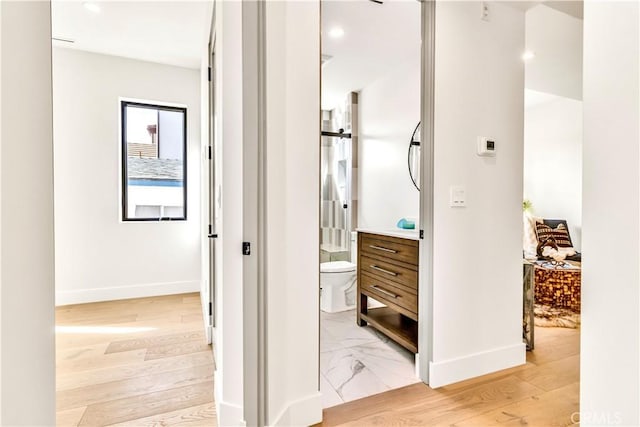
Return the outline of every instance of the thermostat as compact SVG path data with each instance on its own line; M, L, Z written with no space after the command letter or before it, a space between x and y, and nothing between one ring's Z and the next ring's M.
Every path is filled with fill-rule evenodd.
M496 149L496 145L495 141L489 138L485 137L477 137L477 154L480 156L495 156Z

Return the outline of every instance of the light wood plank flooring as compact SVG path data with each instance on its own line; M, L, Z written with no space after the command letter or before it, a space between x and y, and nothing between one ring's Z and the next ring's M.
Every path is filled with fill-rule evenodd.
M199 294L177 295L65 306L56 308L57 426L105 426L109 425L128 426L216 426L216 417L213 396L213 379L214 365L211 347L205 344Z
M460 426L522 425L551 427L573 425L572 415L579 410L579 358L580 336L579 330L558 328L538 328L536 330L536 350L527 353L527 361L525 365L434 390L421 383L405 387L325 409L322 426L433 426L437 425Z

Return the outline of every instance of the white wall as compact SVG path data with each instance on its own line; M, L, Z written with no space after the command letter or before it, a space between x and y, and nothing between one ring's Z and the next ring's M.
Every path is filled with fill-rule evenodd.
M640 258L640 132L638 120L640 113L639 51L640 15L638 2L608 2L586 1L584 7L585 50L584 55L584 177L583 188L584 218L583 240L584 258L582 278L581 391L580 401L581 425L640 425L640 420L640 314L640 271L638 263Z
M268 386L267 407L268 425L312 425L322 420L322 407L318 381L319 351L319 231L320 99L320 54L320 6L318 1L302 2L266 2L266 64L267 140L266 144L267 238L266 246L267 262L267 371Z
M1 206L2 202L2 147L0 143L0 332L2 329L2 282L1 274L2 252L2 228L1 224L2 212ZM2 93L2 55L0 54L0 142L2 139L2 106L3 102ZM2 340L0 334L0 423L2 419L2 350ZM1 44L2 24L2 8L0 5L0 42ZM0 53L2 52L0 45Z
M217 286L215 299L216 303L216 367L215 396L219 425L224 426L242 425L244 419L243 374L243 258L241 251L243 236L242 224L243 206L242 188L243 184L242 153L243 123L242 66L242 3L218 0L215 5L216 57L216 101L215 133L216 155L222 159L217 173L222 190L222 201L219 222L220 235L216 243Z
M522 343L522 265L521 216L523 164L523 119L524 69L521 55L524 48L524 12L506 5L492 2L490 22L480 20L480 2L438 2L436 8L434 168L433 361L430 366L430 385L435 387L524 363L525 349ZM492 137L496 142L497 152L493 159L476 156L476 136ZM449 208L450 188L453 184L466 187L466 208Z
M358 149L358 227L378 227L384 229L393 229L399 219L405 217L419 218L419 191L414 187L409 174L407 160L409 142L413 132L420 119L420 48L416 45L416 51L413 59L399 65L392 71L362 90L359 95L360 141ZM420 20L419 6L417 2L415 20Z
M535 52L535 58L527 62L525 86L529 89L575 99L582 99L582 32L583 22L579 19L544 5L539 5L527 11L526 16L526 49Z
M524 97L534 96L542 102L525 107L524 161L524 198L532 201L534 216L552 219L567 219L571 238L575 248L580 251L581 245L582 219L582 101L548 94L537 93L527 90Z
M63 304L198 291L200 284L200 165L200 98L199 71L68 49L54 48L53 57L56 244L56 303ZM188 171L187 180L188 192L187 221L163 222L120 222L120 185L121 165L120 152L119 97L187 105Z
M1 425L55 425L55 383L54 308L53 174L51 75L50 6L48 1L35 2L0 2L1 103L0 198L1 235L0 250L1 349L0 390Z
M2 279L1 275L2 255L2 227L1 225L2 211L1 207L2 203L2 147L0 143L0 330L2 330ZM2 139L2 106L3 102L2 93L2 55L0 54L0 142ZM2 365L2 340L0 334L0 423L2 419ZM2 24L2 8L0 5L0 42L1 44ZM3 52L0 45L0 53Z

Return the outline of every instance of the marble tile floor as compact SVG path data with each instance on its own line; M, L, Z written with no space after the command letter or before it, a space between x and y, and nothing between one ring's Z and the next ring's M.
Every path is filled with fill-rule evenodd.
M321 312L320 345L320 388L324 408L333 406L418 382L415 372L415 355L372 328L357 326L355 309L343 312L337 313Z

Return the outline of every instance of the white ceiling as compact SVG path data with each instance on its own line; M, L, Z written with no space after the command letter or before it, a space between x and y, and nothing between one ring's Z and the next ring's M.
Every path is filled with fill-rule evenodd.
M322 68L322 110L331 110L342 102L348 92L360 90L382 77L400 63L420 57L420 3L416 0L386 0L380 5L367 0L323 0L322 5L322 48L323 60L330 56ZM504 2L514 7L526 11L538 5L543 4L582 20L583 3L581 0L547 1L538 0L528 1L521 0ZM344 36L337 39L328 36L329 31L337 26L344 30Z
M54 46L58 46L191 68L199 68L201 63L200 59L206 40L208 3L204 1L100 1L91 2L101 7L99 13L92 12L83 6L83 2L78 0L52 0L52 34L54 38L72 39L74 43L54 41Z
M532 0L533 1L525 0L517 0L515 1L506 1L505 3L522 10L526 11L540 4L542 4L579 19L583 19L583 0L564 0L554 1Z
M583 7L584 5L582 0L576 1L572 1L564 0L562 1L546 1L542 3L552 8L570 15L574 17L579 19L583 19Z
M322 110L331 110L341 103L349 92L359 90L379 79L398 65L411 59L420 59L420 29L421 25L420 4L417 0L385 0L383 4L377 4L367 0L331 0L322 2L322 54L332 56L322 67ZM334 27L344 28L344 36L339 39L330 38L327 33Z

